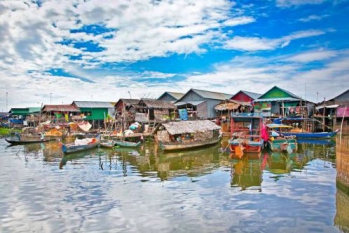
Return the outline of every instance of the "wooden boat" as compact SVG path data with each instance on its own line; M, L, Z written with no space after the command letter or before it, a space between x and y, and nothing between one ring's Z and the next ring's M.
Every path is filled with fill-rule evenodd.
M109 148L113 148L115 145L116 144L115 141L111 140L104 140L100 142L100 146L102 147Z
M256 114L247 114L241 113L243 114L236 114L232 115L231 120L231 138L227 141L230 145L230 151L236 154L241 158L244 152L251 153L259 153L264 146L264 142L263 133L267 134L265 127L263 124L263 118Z
M268 124L267 127L269 131L269 137L267 143L269 149L274 152L279 152L286 151L290 154L297 151L297 141L295 136L284 136L285 130L292 128L291 126L280 124Z
M4 139L9 143L14 144L20 144L37 143L41 143L51 141L55 139L46 138L38 135L39 136L34 136L22 135L17 132L13 132L15 133L12 133Z
M138 143L122 140L118 140L114 141L117 146L124 147L137 147L141 145L141 141L137 142Z
M293 125L297 125L299 127L294 127L290 130L288 132L284 132L283 135L286 136L294 136L298 139L330 139L336 136L338 132L338 130L331 132L332 131L322 132L315 132L319 127L322 123L315 120L316 119L308 118L279 118L274 120L274 123L279 124ZM328 128L330 127L325 126Z
M160 143L160 146L163 151L169 151L182 150L196 148L200 147L209 146L215 144L220 141L220 138L216 138L216 139L204 141L200 141L189 143L184 144L176 142L168 143Z
M195 121L179 121L163 123L162 124L161 130L158 131L155 139L158 144L160 149L164 151L172 151L189 149L196 148L213 145L217 143L220 139L220 135L219 130L222 128L213 122L208 120L197 120Z
M82 151L92 149L96 147L100 144L100 135L95 136L97 137L91 139L91 142L90 142L86 144L76 144L77 142L75 141L74 143L70 144L62 144L62 150L64 154L67 154Z

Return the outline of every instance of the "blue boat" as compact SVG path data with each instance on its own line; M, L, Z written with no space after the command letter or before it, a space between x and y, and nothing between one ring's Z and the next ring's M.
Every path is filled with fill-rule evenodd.
M78 144L75 142L71 144L62 144L62 150L64 154L67 154L76 152L83 151L95 148L96 147L100 144L100 135L95 136L97 137L91 139L91 141L85 144Z
M315 132L315 125L317 124L321 124L321 122L319 122L311 118L278 118L273 121L273 123L278 124L295 125L299 128L294 127L294 130L292 129L288 131L281 133L285 136L294 136L298 139L330 139L336 136L338 132L338 130L331 132L332 131L322 132ZM328 128L330 127L325 126Z

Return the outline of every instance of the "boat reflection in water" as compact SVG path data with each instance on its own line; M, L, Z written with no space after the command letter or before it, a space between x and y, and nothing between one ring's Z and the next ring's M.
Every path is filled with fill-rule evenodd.
M234 153L230 154L231 162L231 187L241 187L240 191L249 190L255 190L262 191L263 174L276 181L283 177L289 177L293 178L295 172L302 172L302 171L309 161L314 160L314 152L309 150L302 153L293 153L289 154L286 152L273 152L266 150L258 154L254 153L247 153L241 158L237 157Z
M231 161L231 184L230 182L231 187L241 187L240 191L249 190L256 190L260 192L262 191L261 185L262 183L262 173L263 169L262 167L264 162L261 153L256 154L256 153L245 154L241 159L236 159L235 153L231 153L230 157L235 159Z

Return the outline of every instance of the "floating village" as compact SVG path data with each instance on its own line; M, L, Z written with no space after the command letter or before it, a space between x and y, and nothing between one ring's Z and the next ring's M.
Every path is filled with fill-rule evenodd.
M171 158L173 152L179 152L181 156L188 151L205 162L205 150L208 154L214 146L220 145L220 154L237 161L232 168L231 186L240 185L244 173L248 173L247 186L262 185L262 171L266 165L277 174L284 171L290 175L288 166L305 165L304 161L297 157L297 152L307 153L304 144L329 145L336 144L336 186L349 194L349 144L348 140L349 128L349 90L325 101L313 103L275 85L264 94L241 90L234 94L219 93L206 90L190 89L187 93L165 92L157 99L120 99L116 102L86 101L74 101L70 104L44 104L39 108L32 107L22 108L12 107L8 112L1 112L1 127L9 129L9 134L3 138L9 146L24 144L49 144L53 142L58 146L63 158L98 148L111 151L124 148L136 150L149 141L155 146L155 151L159 151L166 158ZM157 172L170 171L168 163L158 165ZM247 157L260 159L260 164L250 163L247 167L245 158ZM345 226L349 220L336 216L335 220ZM277 160L276 154L288 161L295 160L293 165ZM266 150L273 156L261 158L261 153ZM103 171L103 162L99 166ZM258 172L250 172L257 168Z

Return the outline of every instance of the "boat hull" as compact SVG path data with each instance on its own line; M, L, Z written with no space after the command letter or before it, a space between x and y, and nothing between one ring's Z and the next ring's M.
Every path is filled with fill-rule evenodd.
M124 147L129 147L131 148L140 146L141 142L140 141L136 143L135 142L121 141L115 141L115 143L117 146Z
M228 142L230 145L230 150L233 154L234 153L236 152L236 148L240 146L241 144L244 149L243 150L243 151L249 153L259 153L262 149L264 146L264 140L258 141L239 142L239 140L229 140Z
M64 145L63 143L62 148L62 150L64 154L75 153L73 152L78 152L95 148L96 147L99 145L99 142L94 143L85 145Z
M276 139L274 140L269 140L268 143L268 147L271 151L276 152L281 152L286 151L292 153L292 152L296 152L298 147L296 139Z
M219 142L220 138L217 138L217 139L209 141L198 142L187 144L166 144L160 143L160 147L161 147L163 151L172 151L189 149L203 147L213 145Z
M334 132L318 132L312 133L302 132L296 133L298 132L283 132L282 134L285 136L296 136L296 138L305 139L328 139L332 138L336 136L337 132L336 131Z
M5 138L6 141L11 144L15 144L18 145L23 144L38 143L42 143L52 141L52 139L34 140L18 140L9 138Z

